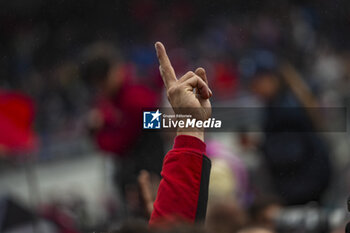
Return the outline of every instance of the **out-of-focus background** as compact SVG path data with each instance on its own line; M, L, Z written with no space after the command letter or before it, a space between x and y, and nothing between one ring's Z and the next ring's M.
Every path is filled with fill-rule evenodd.
M234 132L211 133L207 135L208 156L213 159L207 222L214 232L232 232L246 225L260 225L282 232L335 232L343 227L346 220L345 201L350 192L350 158L349 135L346 128L341 132L317 130L320 121L337 124L337 116L326 118L327 108L350 106L350 2L345 0L292 1L208 0L204 1L108 0L104 1L80 0L72 1L15 0L0 2L0 232L92 232L118 228L123 221L132 217L146 220L150 210L148 196L154 196L162 157L172 146L173 134L142 132L141 107L168 106L154 49L154 42L163 41L175 70L179 76L200 66L205 68L213 94L212 105L218 107L267 107L265 120L249 123L261 127L260 132L251 132L248 125ZM279 107L296 107L301 111L292 116L283 114ZM298 133L285 133L282 128L289 123L299 128ZM321 107L324 113L314 115L308 108Z

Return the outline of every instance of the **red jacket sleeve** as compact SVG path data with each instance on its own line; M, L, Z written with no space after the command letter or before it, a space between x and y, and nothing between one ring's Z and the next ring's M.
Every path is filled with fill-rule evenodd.
M161 174L162 176L153 210L150 221L150 225L153 225L161 219L167 218L178 217L186 220L192 222L204 220L206 213L208 194L209 176L210 174L211 162L205 154L206 150L206 144L197 138L192 136L180 135L175 138L173 149L168 152L164 160Z

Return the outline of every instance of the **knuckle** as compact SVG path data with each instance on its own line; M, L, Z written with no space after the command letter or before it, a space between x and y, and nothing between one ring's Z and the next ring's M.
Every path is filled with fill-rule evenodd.
M168 98L170 98L178 92L178 88L176 87L172 87L168 89L167 94Z
M168 92L167 92L169 96L173 95L176 91L176 87L173 87L169 88Z
M193 76L196 74L192 71L188 71L187 74Z
M193 76L196 78L198 82L201 82L203 80L197 75Z
M159 66L159 69L161 73L165 73L166 69L162 66Z

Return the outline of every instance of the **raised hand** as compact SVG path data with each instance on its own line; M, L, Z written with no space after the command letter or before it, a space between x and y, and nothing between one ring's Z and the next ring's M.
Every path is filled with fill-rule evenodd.
M211 115L211 105L209 99L212 95L212 92L209 88L205 70L203 68L199 68L194 72L190 71L177 80L176 74L172 66L164 46L160 41L155 44L158 59L160 64L159 69L167 91L168 99L176 114L187 114L191 115L198 120L207 120ZM184 130L182 133L179 129L177 134L185 134L195 136L203 140L204 138L203 129L194 129L190 130Z

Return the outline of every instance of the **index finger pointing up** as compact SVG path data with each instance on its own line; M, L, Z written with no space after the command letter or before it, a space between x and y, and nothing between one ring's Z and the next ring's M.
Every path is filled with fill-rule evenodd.
M169 88L171 85L173 83L177 80L175 72L172 66L168 56L165 49L164 45L160 42L156 42L155 47L157 55L160 65L160 69L161 75L165 84L166 88Z

